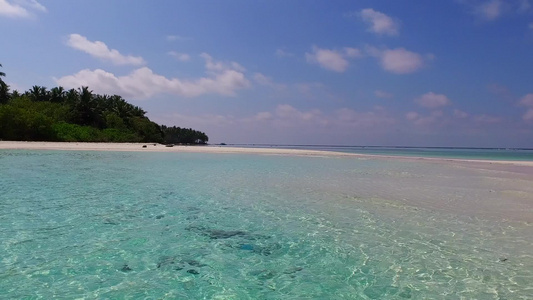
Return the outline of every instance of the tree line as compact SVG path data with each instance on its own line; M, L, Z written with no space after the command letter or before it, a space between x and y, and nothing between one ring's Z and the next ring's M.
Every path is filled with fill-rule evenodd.
M150 142L165 143L204 144L208 142L208 138L205 133L188 128L161 126L149 119L143 109L129 103L119 95L102 95L93 93L88 87L66 90L61 87L55 87L49 90L42 86L34 86L23 93L16 91L10 91L9 87L2 79L6 74L0 71L0 140L40 141L87 142Z
M169 127L162 125L161 128L164 133L164 138L166 143L169 144L179 143L186 144L203 144L208 141L208 137L205 133L189 128Z

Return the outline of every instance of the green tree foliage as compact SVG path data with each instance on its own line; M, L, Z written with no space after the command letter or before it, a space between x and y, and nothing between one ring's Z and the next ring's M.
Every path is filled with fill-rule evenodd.
M176 143L181 144L206 144L208 141L208 137L205 133L188 128L172 127L168 127L163 125L161 128L164 134L165 143L172 144Z
M25 95L29 97L32 101L37 102L48 101L49 99L49 94L46 88L47 87L39 86L33 86L30 90L25 93Z
M0 72L0 104L7 103L7 102L9 99L9 87L2 79L3 76L4 78L6 74L4 72ZM0 66L1 67L2 67L1 63Z
M49 93L49 100L50 102L59 103L63 102L63 100L65 96L65 92L63 87L55 87L51 89Z
M23 94L16 91L10 94L6 91L7 96L4 102L0 102L0 139L10 140L43 141L92 142L165 142L169 143L204 144L209 140L205 133L189 129L161 126L153 122L146 116L146 112L140 108L125 101L121 96L115 95L111 96L94 94L87 86L66 91L61 87L55 87L50 90L41 86L34 86Z
M2 81L0 81L0 104L7 103L9 99L9 86Z
M31 105L31 101L25 97L21 97L12 100L6 104L0 105L0 138L10 140L26 140L24 141L36 140L49 141L56 140L54 131L52 127L54 121L52 117L46 115L45 111L53 111L53 107L33 106ZM43 107L43 111L39 110Z

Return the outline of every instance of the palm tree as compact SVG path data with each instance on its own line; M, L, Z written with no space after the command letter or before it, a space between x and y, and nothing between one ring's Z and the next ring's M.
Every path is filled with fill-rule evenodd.
M49 99L49 95L47 90L46 87L42 86L38 86L34 85L30 90L26 92L27 94L30 98L31 100L36 102L39 101L48 101Z
M0 103L6 103L9 99L9 86L3 81L1 77L5 77L6 74L4 72L0 72ZM2 67L1 63L0 66L1 67Z
M79 103L79 95L76 89L70 89L65 93L66 101L69 105L74 106L78 101Z
M97 98L93 93L88 87L78 88L79 101L75 104L75 109L77 113L77 124L81 125L92 126L102 128L105 124Z
M59 86L60 87L55 87L51 89L49 93L49 97L51 102L55 102L59 103L64 101L65 92L64 88Z
M19 97L23 95L21 94L20 93L20 92L16 90L14 90L12 91L10 96L14 99Z
M92 91L89 90L88 87L78 88L79 101L76 104L76 110L78 114L78 124L83 125L89 125L93 118L92 102L93 98Z
M7 103L10 97L9 90L9 86L2 81L0 81L0 104Z

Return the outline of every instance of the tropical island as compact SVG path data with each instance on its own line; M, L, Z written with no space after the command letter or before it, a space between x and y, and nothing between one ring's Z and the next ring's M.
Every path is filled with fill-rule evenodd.
M2 79L6 74L0 71L0 140L25 141L85 142L113 142L117 143L134 142L177 144L204 144L208 143L208 137L205 133L191 128L169 127L155 123L148 118L145 111L139 107L129 103L119 95L102 95L94 93L87 87L66 90L62 87L55 87L49 90L42 86L34 86L29 90L21 93L16 90L10 91L9 87Z

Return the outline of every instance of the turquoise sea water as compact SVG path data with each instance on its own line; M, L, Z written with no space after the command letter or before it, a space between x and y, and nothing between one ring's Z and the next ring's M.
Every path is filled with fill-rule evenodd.
M319 150L362 154L394 156L421 157L450 158L462 159L495 160L530 161L533 161L533 149L515 148L464 148L442 147L395 147L373 146L342 146L320 145L239 145L246 147L293 149L302 149Z
M435 164L360 159L223 154L2 150L0 154L0 296L6 299L84 298L89 299L530 299L533 294L533 226L527 217L531 212L531 178L523 175L506 180L500 173L480 171ZM522 213L518 219L509 218L515 211Z

